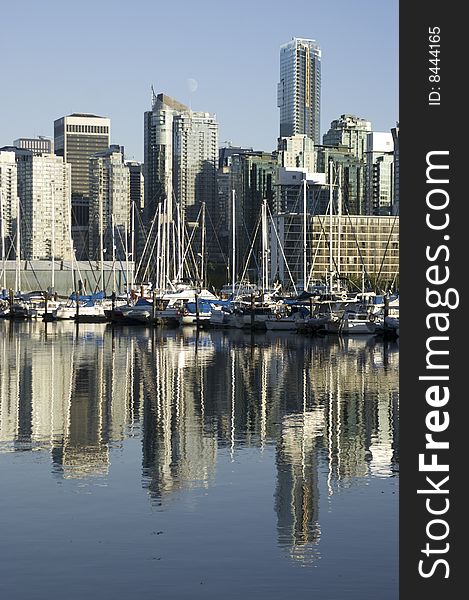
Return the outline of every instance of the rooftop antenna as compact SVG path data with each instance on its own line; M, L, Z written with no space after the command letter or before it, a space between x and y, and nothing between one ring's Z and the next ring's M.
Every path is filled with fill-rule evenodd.
M152 108L154 107L156 103L157 97L155 93L153 84L151 85L152 101Z

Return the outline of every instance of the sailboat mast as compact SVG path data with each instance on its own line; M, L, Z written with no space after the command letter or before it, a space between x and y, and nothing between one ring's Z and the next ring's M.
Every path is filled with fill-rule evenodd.
M232 209L231 213L232 219L232 292L234 297L235 292L236 270L236 237L235 208L235 191L233 188L232 193Z
M114 220L114 216L115 215L111 214L111 219L112 241L112 250L113 272L113 292L116 292L116 264L115 241Z
M51 262L51 288L53 292L55 288L55 198L54 181L51 181Z
M262 206L262 283L263 293L267 292L268 286L268 246L267 223L267 200L264 198Z
M6 267L5 244L5 238L4 217L3 196L3 192L0 188L0 230L1 242L2 262L2 266L3 272L2 270L3 289L6 289Z
M178 247L178 269L177 282L183 280L183 260L184 256L183 247L183 241L182 218L180 204L178 201L176 205L177 219L177 225Z
M134 284L135 274L135 211L135 203L132 203L131 212L131 287L133 288Z
M20 237L21 239L20 231L21 227L20 222L20 199L21 198L17 197L17 220L16 243L16 267L15 288L18 293L21 287L20 256L20 247L21 242Z
M333 163L330 159L329 166L329 270L330 274L329 289L329 293L332 293L333 283L333 226L332 222L333 210Z
M205 202L202 202L202 213L201 218L202 222L201 224L202 228L201 235L201 278L202 286L205 287Z
M337 269L339 281L340 285L341 262L341 234L342 199L342 165L338 164L338 184L337 199L338 207L337 205L338 225L338 230L337 253ZM341 287L339 284L339 289Z
M104 290L104 241L103 230L104 226L103 203L103 197L102 190L100 190L99 197L99 225L100 233L99 237L100 239L100 268L101 274L100 279L101 287L101 291Z
M303 287L304 291L307 291L308 284L307 283L307 191L306 172L305 177L303 181Z

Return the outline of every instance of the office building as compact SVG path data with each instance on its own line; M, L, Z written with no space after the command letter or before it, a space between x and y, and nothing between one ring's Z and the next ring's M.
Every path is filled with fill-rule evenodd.
M307 39L295 38L280 47L280 81L278 85L278 94L277 103L280 110L280 137L288 137L299 134L305 134L317 144L320 144L320 111L321 89L321 50L316 41Z
M54 141L56 154L63 157L65 161L71 165L72 222L72 235L78 259L87 259L88 246L89 212L90 187L89 180L89 159L96 153L107 149L110 144L110 119L90 114L75 113L58 119L54 123Z
M54 153L54 142L52 139L42 136L37 137L39 138L19 138L13 141L13 145L18 148L22 149L31 150L35 154Z

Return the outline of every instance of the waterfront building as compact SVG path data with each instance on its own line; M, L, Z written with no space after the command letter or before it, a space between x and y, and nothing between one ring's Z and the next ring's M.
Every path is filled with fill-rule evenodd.
M112 145L109 149L97 153L90 158L89 175L90 182L89 247L89 255L92 260L99 260L101 256L101 248L107 260L117 260L122 261L127 259L126 252L132 251L129 238L131 229L130 212L130 172L128 166L124 163L123 149L116 145Z
M372 132L367 135L367 148L366 152L367 156L366 177L366 210L367 214L380 215L387 215L392 214L393 198L394 158L394 152L393 137L391 133L381 132Z
M280 110L280 138L303 134L312 139L316 144L320 144L320 111L321 89L321 50L317 42L309 39L295 38L280 47L280 81L278 85L277 104Z
M362 282L378 289L388 289L397 286L399 275L399 216L332 215L332 224L329 214L312 216L307 217L307 269L310 284L316 280L329 281L331 270L330 232L332 227L332 272L335 278L340 278L343 282L352 281L360 288ZM278 280L286 287L292 287L289 270L295 283L303 281L303 234L304 220L302 214L285 213L274 215L270 228L271 272L271 280Z
M18 193L17 188L17 171L16 156L14 151L8 149L4 150L0 149L0 244L5 254L4 259L15 258L15 246L14 241L17 224Z
M31 150L35 154L40 154L47 153L51 154L54 153L54 142L52 139L42 136L37 137L39 138L19 138L13 141L13 145L18 148L27 150Z
M96 115L80 113L75 113L62 117L54 121L54 137L55 151L58 156L62 156L65 162L71 164L72 226L72 236L78 259L86 259L88 255L89 207L90 196L89 169L89 159L96 153L107 149L110 144L110 119Z
M36 155L27 150L17 150L16 155L18 174L18 194L20 199L21 213L20 225L21 231L21 257L27 260L37 260L54 258L58 260L70 260L72 256L70 230L71 216L70 212L71 202L71 193L70 189L71 171L70 165L64 163L63 158L54 154L47 154Z

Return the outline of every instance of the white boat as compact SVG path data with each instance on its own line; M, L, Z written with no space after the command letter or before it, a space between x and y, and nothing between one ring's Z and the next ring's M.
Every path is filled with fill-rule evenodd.
M375 334L377 325L376 317L365 310L358 311L346 310L342 318L339 323L339 334Z

